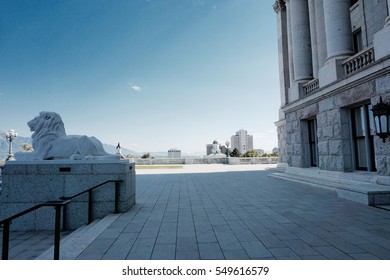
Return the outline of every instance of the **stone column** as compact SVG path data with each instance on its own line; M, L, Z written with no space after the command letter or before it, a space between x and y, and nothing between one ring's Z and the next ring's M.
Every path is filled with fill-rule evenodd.
M324 9L325 26L327 51L328 54L327 61L340 58L345 58L353 54L352 36L350 16L350 0L327 0L323 1Z
M325 28L323 6L323 0L308 0L309 9L310 23L311 39L312 51L313 73L314 78L318 78L319 74L319 69L324 65L327 55L326 44L325 31L324 33Z
M353 54L352 33L350 15L350 0L327 0L323 2L324 16L326 39L327 56L326 61L323 67L319 69L319 86L322 87L331 83L343 77L344 73L341 65L342 61Z
M390 0L387 0L387 4L388 16L386 19L385 24L385 26L389 26L390 24Z
M308 3L309 11L310 27L310 31L312 55L313 76L318 78L319 65L318 58L318 54L317 33L317 26L315 8L315 0L309 0Z
M289 66L288 46L287 31L287 19L286 8L284 0L277 0L273 6L274 10L277 15L277 24L278 44L279 66L280 89L281 103L281 107L288 103L287 96L288 88L290 87ZM280 114L280 119L284 118L283 114Z
M294 83L303 82L310 80L313 76L312 72L312 63L310 31L309 13L307 0L289 0L290 5L291 27L291 34L293 53L294 75Z
M285 0L286 9L287 23L287 32L288 52L288 57L289 69L289 73L290 85L291 85L294 79L293 57L293 49L291 35L291 19L290 2L289 0Z
M323 0L313 0L314 7L315 11L316 27L316 31L317 29L316 35L318 54L318 60L319 68L321 68L325 63L327 56L326 39L326 35L324 31L325 29L324 13L323 4Z

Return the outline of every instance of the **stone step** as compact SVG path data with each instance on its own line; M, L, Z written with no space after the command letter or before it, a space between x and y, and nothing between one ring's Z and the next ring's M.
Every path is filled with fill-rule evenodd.
M333 191L340 197L369 205L390 205L390 186L376 184L372 183L362 177L356 176L355 180L350 176L346 176L346 178L326 176L322 175L313 175L313 173L308 176L286 173L273 173L268 176L275 178L297 182L316 187Z
M88 225L84 225L73 232L63 239L61 240L60 249L60 260L74 260L109 226L121 215L119 214L110 214L102 219L98 219ZM53 246L47 250L35 259L39 260L53 260L54 248Z

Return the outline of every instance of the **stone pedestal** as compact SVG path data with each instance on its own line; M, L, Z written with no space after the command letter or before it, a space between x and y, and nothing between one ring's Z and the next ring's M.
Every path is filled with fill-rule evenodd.
M119 207L119 212L127 212L135 203L136 186L135 181L135 165L126 160L77 161L67 160L43 161L10 161L5 164L2 176L2 191L0 195L0 220L1 220L40 203L52 200L57 200L61 197L69 197L109 180L123 180L120 184ZM54 218L55 212L53 207L43 207L13 221L10 230L54 230ZM93 219L100 218L115 211L115 183L108 183L93 191ZM66 213L66 223L67 229L75 229L88 222L88 193L73 199L67 206Z

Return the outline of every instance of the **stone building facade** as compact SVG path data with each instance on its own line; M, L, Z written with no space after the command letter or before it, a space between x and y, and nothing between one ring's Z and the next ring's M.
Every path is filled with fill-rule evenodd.
M379 102L380 97L386 102L390 102L390 0L277 0L274 5L278 26L278 40L281 105L279 112L279 119L276 123L278 134L280 163L286 167L294 167L305 168L316 167L322 170L348 172L363 170L386 176L390 175L390 138L384 143L375 133L371 107Z

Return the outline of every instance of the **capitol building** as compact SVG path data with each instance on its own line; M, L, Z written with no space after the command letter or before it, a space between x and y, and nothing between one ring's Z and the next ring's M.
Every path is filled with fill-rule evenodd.
M383 176L390 176L390 138L386 138L385 133L378 136L379 131L375 126L379 121L375 122L375 117L372 109L381 102L389 108L390 96L390 0L277 0L273 6L277 16L280 87L281 103L277 125L281 166L299 168L303 171L312 168L329 171L348 172L364 171ZM381 119L384 128L389 129L390 109L380 111L385 112Z

